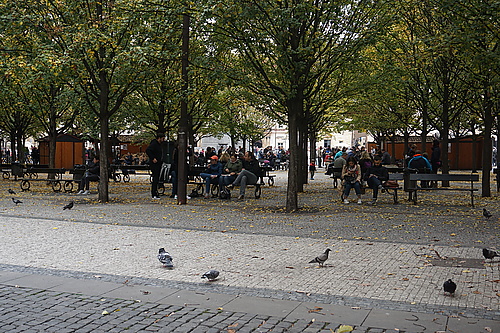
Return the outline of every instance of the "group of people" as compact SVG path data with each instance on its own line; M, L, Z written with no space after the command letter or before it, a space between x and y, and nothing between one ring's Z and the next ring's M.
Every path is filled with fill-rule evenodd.
M247 185L256 184L260 177L260 165L254 154L248 151L243 155L234 151L220 151L218 155L215 149L209 147L204 153L197 156L197 163L205 165L208 163L206 169L199 175L205 182L205 192L204 196L206 199L210 198L211 189L211 184L218 184L219 188L219 196L225 189L230 190L235 186L240 186L238 200L243 200L244 198ZM162 166L162 144L165 139L164 134L158 133L155 139L150 144L146 150L152 175L152 180L151 195L153 199L160 199L159 195L158 188ZM178 182L178 171L177 169L179 158L178 144L173 147L171 167L169 171L172 184L172 191L171 198L177 198ZM186 171L188 166L186 161Z
M348 199L351 189L354 188L357 198L357 203L362 205L361 194L361 184L364 180L369 188L373 189L373 197L370 203L371 205L375 205L377 201L379 191L382 187L383 183L389 180L389 176L387 168L382 165L382 159L380 156L376 155L371 159L369 164L367 157L363 158L360 165L355 157L351 156L346 159L347 155L346 153L336 159L338 166L342 168L341 177L343 181L344 188L342 197L345 204L351 203Z
M250 184L256 184L260 176L260 166L258 161L252 152L248 151L245 154L242 160L235 154L231 155L229 160L224 165L219 160L218 155L213 155L210 160L210 163L205 171L200 173L200 177L205 180L205 193L204 197L207 199L210 198L210 188L212 184L218 184L219 188L219 195L222 194L226 187L229 191L235 186L240 186L238 200L243 200L245 194L246 186Z
M384 182L389 181L389 176L387 168L383 166L383 155L377 154L372 157L367 151L363 149L360 154L359 158L353 155L349 156L347 151L339 151L334 158L333 165L334 168L341 168L342 173L333 175L342 179L344 187L342 197L344 204L350 204L348 197L352 188L354 188L357 198L357 203L361 205L361 188L362 182L366 182L366 185L373 190L373 197L370 204L375 205L377 201L378 193L383 187ZM406 155L406 160L407 168L417 170L417 172L429 172L436 173L441 166L441 152L438 139L433 141L431 157L429 162L427 154L417 150L415 145L411 146ZM431 184L432 187L438 184Z

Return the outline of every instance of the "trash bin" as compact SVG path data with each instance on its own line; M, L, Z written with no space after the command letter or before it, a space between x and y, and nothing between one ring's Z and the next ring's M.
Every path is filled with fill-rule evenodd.
M11 163L11 169L12 173L16 179L17 181L17 177L23 178L23 166L18 162L15 162Z

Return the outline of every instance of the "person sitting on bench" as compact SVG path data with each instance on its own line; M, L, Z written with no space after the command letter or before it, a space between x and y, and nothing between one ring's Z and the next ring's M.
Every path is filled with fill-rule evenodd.
M200 177L205 181L206 185L204 198L207 199L210 197L210 187L213 182L219 184L219 177L221 176L223 167L219 160L217 155L210 156L210 162L207 168L204 172L200 173Z
M232 189L235 186L240 185L240 194L237 200L243 200L244 198L246 186L250 184L256 184L259 179L260 173L260 166L253 153L249 151L247 151L244 156L243 165L243 169L238 175L233 183L227 186L228 189Z
M368 186L373 190L373 197L370 203L371 205L375 205L377 200L378 194L379 189L382 189L382 183L388 180L389 176L388 171L386 167L382 166L382 158L378 155L374 157L374 165L368 168L364 174L364 178L367 182Z
M86 171L79 184L78 193L76 194L82 194L86 195L90 193L89 190L89 185L90 181L99 181L100 167L99 157L97 156L96 155L93 159L93 163L89 166L88 170Z
M410 169L414 169L418 170L418 173L431 173L432 171L432 167L429 161L420 150L416 150L414 155L411 159L408 164L408 168ZM426 188L428 187L428 182L426 181L421 181L421 187Z

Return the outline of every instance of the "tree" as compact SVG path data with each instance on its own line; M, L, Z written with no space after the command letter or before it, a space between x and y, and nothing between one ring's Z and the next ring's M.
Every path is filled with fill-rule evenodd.
M240 59L237 70L241 69L240 77L245 79L239 82L256 93L273 99L285 109L289 131L291 156L287 190L286 210L290 212L298 209L298 195L300 163L299 129L301 123L306 123L304 104L317 88L326 82L335 70L347 63L370 39L370 34L377 30L377 16L381 14L379 2L337 1L264 1L260 0L232 1L212 1L212 18L214 22L214 29Z

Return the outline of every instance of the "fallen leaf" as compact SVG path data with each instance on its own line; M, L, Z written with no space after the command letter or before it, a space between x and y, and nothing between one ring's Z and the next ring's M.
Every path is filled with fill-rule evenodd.
M348 325L342 325L334 332L337 333L347 333L352 331L355 329L352 326Z
M314 312L318 312L322 310L324 308L320 307L316 307L318 306L314 307L314 309L309 309L308 312L310 313Z

